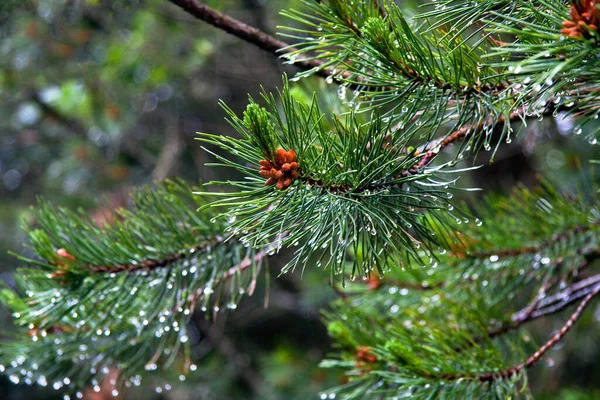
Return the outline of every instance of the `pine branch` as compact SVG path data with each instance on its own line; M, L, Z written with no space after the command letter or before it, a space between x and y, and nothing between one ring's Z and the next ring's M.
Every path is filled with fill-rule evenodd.
M595 290L600 280L600 276L596 275L578 282L572 285L568 288L544 299L540 300L535 310L534 310L527 319L524 314L520 312L513 316L513 320L521 324L537 318L555 313L560 311L571 303Z
M288 44L273 37L268 34L218 11L214 10L198 0L168 0L195 17L210 24L219 29L248 42L274 55L284 55L293 53L297 50ZM304 70L313 70L318 75L326 78L333 74L331 70L322 68L323 63L317 60L299 60L294 62L295 65Z
M155 188L141 190L133 196L133 209L116 211L113 225L99 227L82 212L77 213L40 204L37 217L41 229L29 229L33 249L38 259L22 259L40 268L21 269L17 277L17 290L26 297L7 289L0 292L3 301L12 311L20 332L5 340L0 348L1 367L11 374L27 371L27 381L38 379L40 385L48 379L70 378L72 388L86 387L100 381L104 370L119 368L119 384L132 383L143 372L169 367L178 359L179 349L184 348L184 372L190 363L189 338L186 330L193 311L199 303L205 313L210 305L215 315L224 306L233 310L243 295L253 293L261 264L272 251L255 252L233 237L224 238L227 233L227 224L215 221L212 214L194 210L203 203L194 199L191 188L182 182L168 182Z
M233 219L233 234L245 232L242 239L259 248L265 244L278 243L278 248L287 245L298 246L295 258L284 267L284 272L304 264L319 253L318 266L324 258L326 267L331 267L331 275L343 274L344 260L351 254L363 253L353 261L352 275L363 276L376 269L381 273L392 262L405 263L408 258L421 259L420 252L430 252L431 243L438 243L437 237L429 236L421 213L435 214L446 208L447 193L438 186L449 184L431 179L435 169L412 176L401 176L401 172L419 161L413 150L402 156L408 148L408 138L397 138L390 143L388 139L389 124L376 115L372 116L369 124L362 124L355 114L342 118L322 114L315 98L306 103L293 97L285 81L277 99L273 94L262 93L268 108L260 107L252 98L242 118L226 108L232 125L242 135L241 139L201 133L200 140L220 147L231 155L236 156L235 160L216 154L219 165L235 168L248 177L244 181L210 183L234 185L240 191L236 193L208 193L223 199L212 202L209 207L228 207L220 216ZM287 231L289 236L281 237Z
M151 271L158 268L163 268L188 258L190 254L197 252L204 251L213 247L224 243L224 238L217 234L215 237L203 243L185 250L186 251L168 255L160 259L143 259L135 263L125 264L99 265L87 265L92 274L103 274L107 273L112 274L124 272L130 273L142 271Z
M222 285L226 281L237 275L242 273L246 270L254 265L259 263L269 256L276 248L276 246L272 245L265 249L256 253L252 258L246 257L240 263L233 266L223 273L221 277L215 280L213 286L217 286ZM188 298L183 300L174 307L174 310L181 308L187 303L194 306L205 294L204 292L205 288L198 288L194 293L190 294ZM253 280L247 290L248 296L252 296L256 286L256 281Z
M550 296L545 295L547 287L542 287L539 292L530 305L515 313L511 316L510 323L504 325L493 329L489 329L485 339L492 339L517 329L528 323L540 318L560 312L577 300L596 290L600 283L600 274L598 274L574 283L568 287ZM473 344L481 343L482 338L473 340ZM600 254L597 251L595 259L600 258Z
M405 271L391 271L381 280L349 284L333 307L333 313L328 315L330 332L340 347L340 360L324 360L323 366L337 366L351 371L353 381L331 391L344 399L361 399L375 384L382 398L409 394L422 400L443 392L442 399L467 398L483 398L493 393L516 397L527 368L535 363L552 346L566 334L566 329L523 362L521 350L527 346L518 335L505 335L537 319L563 310L570 305L600 291L600 276L595 276L573 283L568 282L585 267L600 258L597 214L599 205L596 199L585 200L578 196L561 194L546 183L535 190L519 189L509 197L488 196L471 212L484 222L469 223L459 218L448 233L453 237L451 253L440 250L431 269L415 268ZM513 295L531 292L538 293L527 306L507 317L507 305ZM507 251L484 257L476 257L488 251L495 253L490 247ZM582 312L578 310L565 326L571 326ZM556 289L559 282L570 283L566 289ZM507 321L504 325L497 326L494 321ZM537 224L541 217L545 224ZM420 264L427 265L426 257Z
M501 115L496 121L489 119L485 122L481 122L475 125L465 126L461 127L442 139L433 144L428 146L426 150L420 154L420 160L408 171L402 173L404 174L413 174L418 172L431 163L436 156L446 147L450 145L467 139L471 136L475 136L482 131L483 131L486 126L496 124L502 124L506 119ZM508 120L511 122L522 120L524 120L526 113L526 109L522 108L510 113Z
M567 239L571 236L585 233L597 228L600 227L600 221L595 221L589 224L575 226L556 234L549 239L538 244L516 248L510 248L498 249L481 252L477 252L469 254L470 257L481 258L489 258L490 256L505 257L512 257L529 254L539 253L539 252ZM584 253L584 249L577 249L580 253Z
M523 363L500 372L488 373L479 376L478 379L482 382L487 382L499 379L504 379L519 374L523 370L532 366L538 362L548 350L552 348L565 337L580 317L584 310L590 303L593 298L600 292L600 286L597 286L588 294L584 298L580 303L575 311L557 333L543 345Z
M196 17L214 26L251 43L273 54L295 54L299 50L257 29L219 12L196 0L169 0ZM489 129L489 125L496 125L505 121L504 115L496 119L490 119L472 124L467 123L425 151L418 163L405 173L415 173L431 162L442 148L449 144L463 139L469 135L473 136L485 129ZM350 79L350 72L334 73L334 71L327 68L322 68L323 62L317 59L308 58L304 60L293 61L297 66L304 70L315 71L319 75L326 78L336 74L336 78ZM510 113L507 119L511 121L524 120L527 111L524 107ZM355 87L360 86L365 87L365 80L356 77L350 86ZM385 18L387 14L379 2L375 0L375 4L381 16ZM347 25L355 29L355 34L360 38L362 34L360 30L356 30L353 22L349 21ZM420 77L409 74L406 78L413 79L425 83ZM440 89L446 90L445 83Z

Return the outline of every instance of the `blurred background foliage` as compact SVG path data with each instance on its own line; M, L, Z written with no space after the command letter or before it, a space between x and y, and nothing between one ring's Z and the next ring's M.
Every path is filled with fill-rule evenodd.
M233 135L217 102L222 99L237 113L245 108L248 92L256 97L262 85L272 91L281 81L282 72L294 73L294 68L284 66L271 55L196 20L165 0L0 0L0 250L0 274L5 283L12 284L12 272L19 262L6 251L28 253L19 221L32 219L31 207L39 196L66 207L84 207L96 220L103 220L107 208L126 206L126 195L136 186L177 175L193 182L227 178L222 170L203 166L210 158L194 140L196 131ZM272 279L251 298L244 300L236 312L222 316L212 325L197 316L193 349L198 371L182 382L175 370L168 386L144 387L122 396L129 399L315 399L320 389L344 382L342 374L317 368L318 362L327 354L330 342L320 313L336 295L327 284L327 275L309 268L302 278L299 273ZM541 175L575 188L591 171L583 161L594 155L584 139L572 138L573 124L559 116L533 122L519 139L503 146L492 164L468 174L460 185L507 193L514 184L534 185ZM535 367L531 380L540 399L584 400L600 398L600 347L596 338L600 330L600 308L586 316L561 346L557 346L546 361ZM211 0L207 4L272 34L278 25L288 23L278 14L281 9L294 6L294 0ZM1 378L0 399L61 399L53 390L15 386ZM337 98L335 86L317 80L301 84L326 96ZM541 320L533 330L544 337L562 324L561 317ZM287 259L285 254L271 260L272 278ZM487 164L486 153L481 153L475 163ZM86 395L91 399L104 399L102 393ZM10 323L10 315L3 313L4 326ZM418 6L418 2L404 2L409 9ZM269 308L262 306L268 297Z

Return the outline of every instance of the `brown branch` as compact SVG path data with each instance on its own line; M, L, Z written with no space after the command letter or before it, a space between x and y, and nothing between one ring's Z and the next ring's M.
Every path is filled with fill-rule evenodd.
M491 118L480 123L461 127L450 134L441 140L427 147L427 148L422 154L421 152L419 161L408 170L403 173L404 176L416 173L431 163L436 156L441 152L441 150L450 145L465 139L473 134L482 130L486 125L494 122L495 121ZM524 108L520 108L516 111L509 114L509 122L511 122L522 119L525 114ZM496 120L496 124L501 123L506 121L505 116L501 116Z
M598 274L578 282L561 291L542 299L538 296L530 305L519 311L514 313L511 318L511 323L489 331L487 336L491 339L519 328L526 323L531 322L539 318L559 312L572 303L593 291L600 286L600 274Z
M480 343L487 339L492 339L517 329L526 323L531 322L539 318L556 313L561 311L572 303L594 291L600 287L600 274L599 274L580 281L561 291L545 298L541 298L541 293L535 297L531 304L519 311L514 313L511 318L511 323L506 324L494 329L489 329L486 336L477 338L460 347L455 348L456 352L461 352L468 348Z
M226 280L230 278L237 273L242 272L249 267L254 263L258 262L267 256L271 252L275 249L276 245L270 245L265 249L261 251L256 253L252 259L248 257L244 258L240 263L232 267L225 271L221 277L216 283Z
M552 348L561 340L562 340L571 329L580 317L585 308L589 305L591 301L600 291L600 286L597 286L594 290L589 293L585 297L580 303L575 311L558 332L554 335L543 345L524 362L515 366L500 372L488 373L479 376L478 379L482 382L489 382L500 379L504 379L518 374L523 370L532 366L540 360L546 352Z
M241 273L254 264L259 262L267 256L277 247L273 244L263 250L255 254L251 260L249 257L244 258L240 263L228 269L214 282L213 287L214 287L233 277L237 273ZM174 311L184 306L186 302L189 303L192 311L195 304L204 294L204 288L201 287L191 294L185 299L177 304L174 308ZM252 295L256 286L256 282L254 279L246 290L249 296Z
M199 19L215 27L257 46L261 49L276 55L290 54L298 51L298 49L252 26L246 24L236 19L211 8L205 4L198 0L167 0L177 5L190 14ZM323 61L315 59L294 60L293 64L303 70L315 70L316 75L326 78L335 75L331 69L323 68ZM393 62L401 74L407 78L420 83L425 83L425 80L421 77L411 68ZM350 21L348 21L348 26L358 37L362 36L360 30ZM347 80L353 75L348 71L336 74ZM377 2L380 13L385 17L386 13L382 6ZM350 85L351 87L362 84L361 80L357 78L357 81ZM440 89L447 89L450 87L446 84L439 85Z
M515 249L500 249L469 254L470 257L485 258L495 255L500 257L505 256L518 256L520 255L536 253L566 239L571 236L576 234L588 232L589 231L600 226L600 221L597 221L589 225L579 225L555 235L551 238L537 245L525 246Z
M224 243L223 238L218 235L213 238L197 246L181 252L169 255L161 259L157 260L146 259L136 263L120 264L114 264L102 266L94 265L87 265L92 274L131 272L147 271L168 266L176 262L186 258L192 253L205 250L212 246Z
M261 49L276 55L289 54L298 50L284 42L277 39L270 35L229 16L211 8L197 0L167 0L180 7L193 16L243 40L255 45ZM322 68L323 61L312 59L314 60L299 60L294 62L295 65L304 70L309 70L314 69L316 74L322 77L327 77L333 74L330 69Z
M538 294L528 306L512 314L510 323L506 324L494 329L489 329L486 338L492 339L499 336L519 328L523 325L539 318L559 312L577 300L595 290L597 286L600 286L600 273L577 282L559 292L547 297L542 297L547 285L544 285ZM581 269L600 257L600 251L594 250L585 255L585 261L577 269ZM471 344L480 343L485 338L480 338L474 340ZM562 265L562 258L560 262Z
M595 287L600 285L600 273L577 282L565 289L559 292L540 300L535 310L534 310L527 319L522 310L514 314L512 320L516 322L527 322L527 320L535 319L547 315L554 313L587 294L595 289Z
M466 380L478 380L482 382L491 382L499 380L506 379L519 374L525 369L529 368L535 364L543 357L545 353L556 345L559 341L563 339L570 330L594 297L600 292L600 285L597 285L592 291L588 293L559 331L555 334L543 345L524 362L509 368L502 371L485 373L477 375L459 374L454 374L428 375L429 378L439 378L450 381L453 381L461 379Z

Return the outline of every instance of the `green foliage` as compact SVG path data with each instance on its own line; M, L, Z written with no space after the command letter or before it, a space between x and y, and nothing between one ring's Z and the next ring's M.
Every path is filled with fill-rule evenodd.
M382 274L399 265L405 265L411 260L420 259L420 252L427 252L443 243L430 233L433 226L441 221L440 210L447 210L450 194L444 189L453 182L435 180L435 168L416 175L405 174L419 159L413 148L408 145L408 137L391 138L387 133L390 127L376 114L371 115L369 124L361 124L354 114L343 117L322 114L315 98L307 103L294 99L285 83L277 98L271 94L262 93L268 108L262 108L252 100L241 120L228 108L231 123L243 138L201 134L200 140L220 147L238 158L232 160L216 154L221 165L235 168L246 175L245 180L233 182L210 182L210 184L229 184L240 190L233 193L209 193L223 198L206 206L227 208L216 218L229 219L233 235L255 248L275 243L278 251L281 247L296 247L295 256L281 271L285 271L309 264L309 260L330 269L330 274L345 276L345 260L353 255L351 277L364 276L375 270ZM300 168L300 176L289 189L281 190L273 186L265 186L265 178L260 176L258 166L261 159L271 160L275 147L295 150ZM278 99L283 107L279 112Z
M501 378L501 374L524 360L536 348L530 336L513 325L518 308L511 308L524 301L514 294L534 293L532 303L549 297L577 275L579 269L588 265L584 257L599 250L598 234L600 227L598 204L563 196L545 185L534 192L522 188L508 198L488 197L472 212L486 221L461 226L461 234L454 244L452 252L439 255L439 263L430 271L416 270L387 275L376 289L370 289L361 284L348 288L348 299L338 300L328 315L330 335L336 340L339 350L339 358L324 360L322 366L344 368L351 379L348 384L332 390L336 398L357 399L369 392L369 398L519 398L528 396L525 372ZM544 312L544 308L531 310L533 316ZM509 334L498 335L502 327L508 327ZM546 216L544 224L535 223L542 214ZM481 379L490 374L499 374L495 379ZM366 348L376 361L365 358ZM570 301L567 295L562 301Z
M600 207L596 196L569 195L545 182L535 189L518 188L510 197L486 196L466 213L454 208L449 190L467 169L454 169L459 160L482 149L495 151L513 139L513 122L563 112L569 122L578 119L575 134L589 128L590 146L597 143L598 89L598 33L568 38L560 34L562 23L572 17L564 1L440 1L409 19L394 1L300 1L300 8L284 12L297 26L285 28L286 35L298 41L285 53L288 62L312 61L315 66L290 80L329 70L326 82L340 85L335 99L327 88L311 94L289 85L286 77L276 95L263 90L259 102L251 98L241 118L225 102L221 104L238 136L202 133L199 138L218 162L207 165L233 168L240 178L210 181L212 193L174 181L136 193L131 209L114 212L110 223L98 225L83 211L74 212L39 202L35 222L27 227L33 256L20 258L30 265L18 271L16 290L3 288L0 297L12 311L18 330L0 348L1 369L14 382L80 390L88 385L97 391L112 369L118 369L120 384L137 387L146 373L161 368L184 374L193 367L188 326L197 305L204 315L237 307L241 297L254 292L261 264L267 256L290 248L293 253L279 272L318 267L326 269L339 297L324 315L337 352L320 365L345 370L349 381L322 394L321 399L383 399L530 398L527 370L569 331L593 296L600 292L600 276L581 276L600 256ZM126 52L119 40L108 44L100 82L64 80L57 100L38 102L119 130L98 116L90 95L98 84L143 75L131 91L139 94L163 82L171 69L183 72L210 53L211 46L201 39L191 43L195 53L182 63L148 69L157 45L145 40L148 35L163 40L155 29L160 23L156 14L137 13ZM575 314L541 348L523 327L526 323L558 311L583 298ZM285 389L290 374L279 370L282 364L292 364L297 351L280 346L275 358L264 362ZM444 147L461 141L450 161L431 163ZM225 344L225 358L235 359L230 344ZM174 34L187 35L185 29L173 28ZM291 371L307 369L299 362Z
M514 106L511 95L504 88L501 71L484 59L491 48L487 41L479 41L474 45L449 34L442 28L432 30L426 26L408 21L394 2L385 2L386 15L383 19L377 2L358 2L344 5L345 13L335 12L338 2L318 2L304 1L304 11L291 11L286 15L312 30L298 30L303 34L307 33L311 36L290 35L302 41L290 55L291 59L310 58L306 55L316 51L316 59L325 61L321 66L334 68L334 76L342 85L354 88L352 103L366 111L383 107L386 111L384 116L395 124L392 135L404 135L404 128L416 125L419 130L420 143L429 143L435 136L443 136L442 124L451 124L457 127L483 125L483 129L474 130L470 145L464 144L463 149L477 149L483 145L488 150L491 145L493 127L497 125L501 116L508 117ZM504 124L502 137L510 137L510 124ZM314 71L308 71L298 76L304 76ZM340 29L345 31L342 39Z
M12 341L3 343L0 355L6 364L2 366L14 382L53 384L77 389L100 384L110 369L118 368L120 383L139 385L140 374L160 368L173 368L174 361L182 374L190 370L190 358L188 324L197 304L206 313L208 306L216 314L221 307L234 308L244 293L253 292L263 256L257 254L237 241L225 241L222 235L226 225L214 221L208 211L197 213L194 206L203 204L192 201L192 188L181 182L169 182L156 188L141 189L133 198L132 210L120 210L111 215L113 224L98 225L83 213L54 208L42 202L37 213L38 229L29 228L32 247L37 259L23 259L39 267L20 269L18 276L18 296L6 290L1 294L5 304L12 309L16 324L23 328L12 335Z

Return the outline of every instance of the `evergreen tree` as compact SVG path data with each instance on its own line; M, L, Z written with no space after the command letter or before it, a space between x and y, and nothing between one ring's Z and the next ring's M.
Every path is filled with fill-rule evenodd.
M301 0L298 7L284 12L291 22L280 31L294 42L292 46L212 9L197 0L169 0L192 15L283 58L302 70L289 80L285 75L277 93L263 92L260 99L251 99L241 116L222 103L225 114L239 136L199 133L200 144L218 160L209 166L235 168L240 179L207 183L196 188L181 181L168 181L137 191L128 210L116 210L109 223L100 226L81 211L71 211L40 201L35 224L26 228L35 257L21 257L29 266L16 274L17 290L4 288L2 298L20 328L0 345L1 370L15 383L47 385L65 391L65 397L82 398L85 387L100 391L103 380L115 380L114 396L124 387L136 386L156 370L170 370L181 376L202 366L193 364L187 327L196 310L213 319L223 312L234 312L243 296L252 295L269 256L288 248L294 253L280 273L297 273L310 268L321 268L340 297L324 315L336 350L320 366L345 370L348 382L320 394L322 399L387 399L530 398L527 372L569 333L600 291L600 278L591 268L600 255L600 205L589 165L584 166L586 184L578 193L569 192L566 183L548 177L533 188L520 187L507 197L490 195L476 201L455 204L454 194L469 187L456 181L470 168L456 168L461 159L489 152L493 155L525 130L530 120L559 115L575 124L573 140L583 140L595 150L600 110L599 44L600 4L595 1L541 1L437 0L408 18L393 1ZM525 334L525 325L560 311L564 323L538 345ZM335 97L328 86L315 91L294 82L313 74L338 87ZM439 156L451 147L455 152L443 162Z

